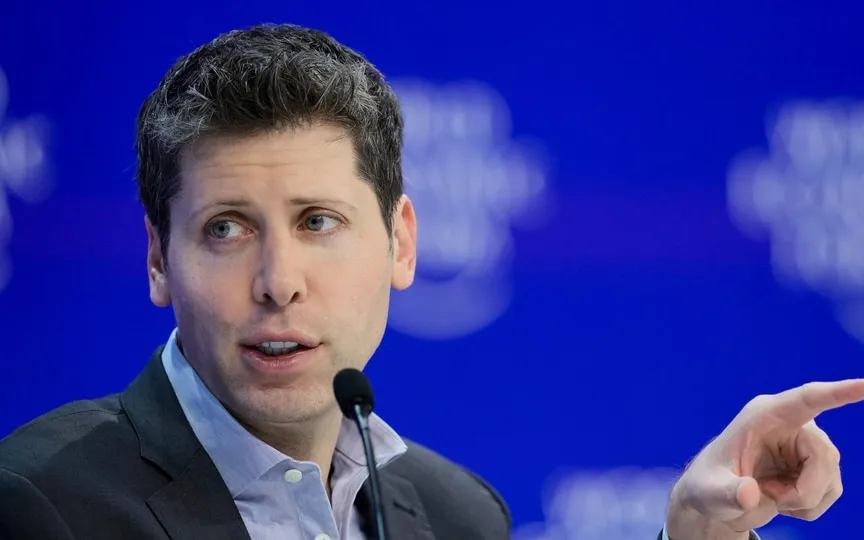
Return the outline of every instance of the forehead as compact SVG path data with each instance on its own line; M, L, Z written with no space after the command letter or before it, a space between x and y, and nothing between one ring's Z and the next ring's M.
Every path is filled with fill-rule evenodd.
M182 198L201 199L224 196L229 192L239 195L257 195L324 196L340 196L348 198L372 189L358 175L352 140L344 130L330 126L314 127L241 137L222 137L206 139L196 144L185 153L181 160Z

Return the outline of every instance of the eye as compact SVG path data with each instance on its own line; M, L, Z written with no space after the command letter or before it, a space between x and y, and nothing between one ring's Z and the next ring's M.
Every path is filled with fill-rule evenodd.
M339 226L341 223L338 219L325 215L315 214L317 215L311 215L304 219L303 226L308 230L315 232L324 232Z
M247 228L234 221L228 220L219 220L211 222L207 226L207 234L212 237L219 240L225 240L244 235Z

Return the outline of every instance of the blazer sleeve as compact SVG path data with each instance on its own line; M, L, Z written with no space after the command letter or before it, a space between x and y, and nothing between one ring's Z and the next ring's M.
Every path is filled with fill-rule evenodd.
M754 532L756 531L750 531L750 536L749 540L760 540L760 537ZM657 540L664 540L664 533L665 529L663 529L658 535Z
M0 528L0 540L75 540L69 528L57 510L39 489L24 477L11 471L0 468Z

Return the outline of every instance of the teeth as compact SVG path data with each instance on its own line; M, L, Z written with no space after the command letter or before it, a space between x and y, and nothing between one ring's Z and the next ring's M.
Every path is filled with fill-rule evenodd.
M274 348L278 348L280 347L285 348L289 348L298 346L298 343L294 342L277 342L264 342L258 345L261 347Z
M255 347L260 351L268 355L274 356L287 354L301 347L297 342L264 342Z

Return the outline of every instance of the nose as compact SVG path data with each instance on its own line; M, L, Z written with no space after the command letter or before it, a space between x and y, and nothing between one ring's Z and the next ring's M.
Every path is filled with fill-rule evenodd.
M253 295L256 302L266 305L282 307L303 301L308 293L302 259L302 249L292 249L290 238L272 238L263 244L260 260L260 267L253 284Z

